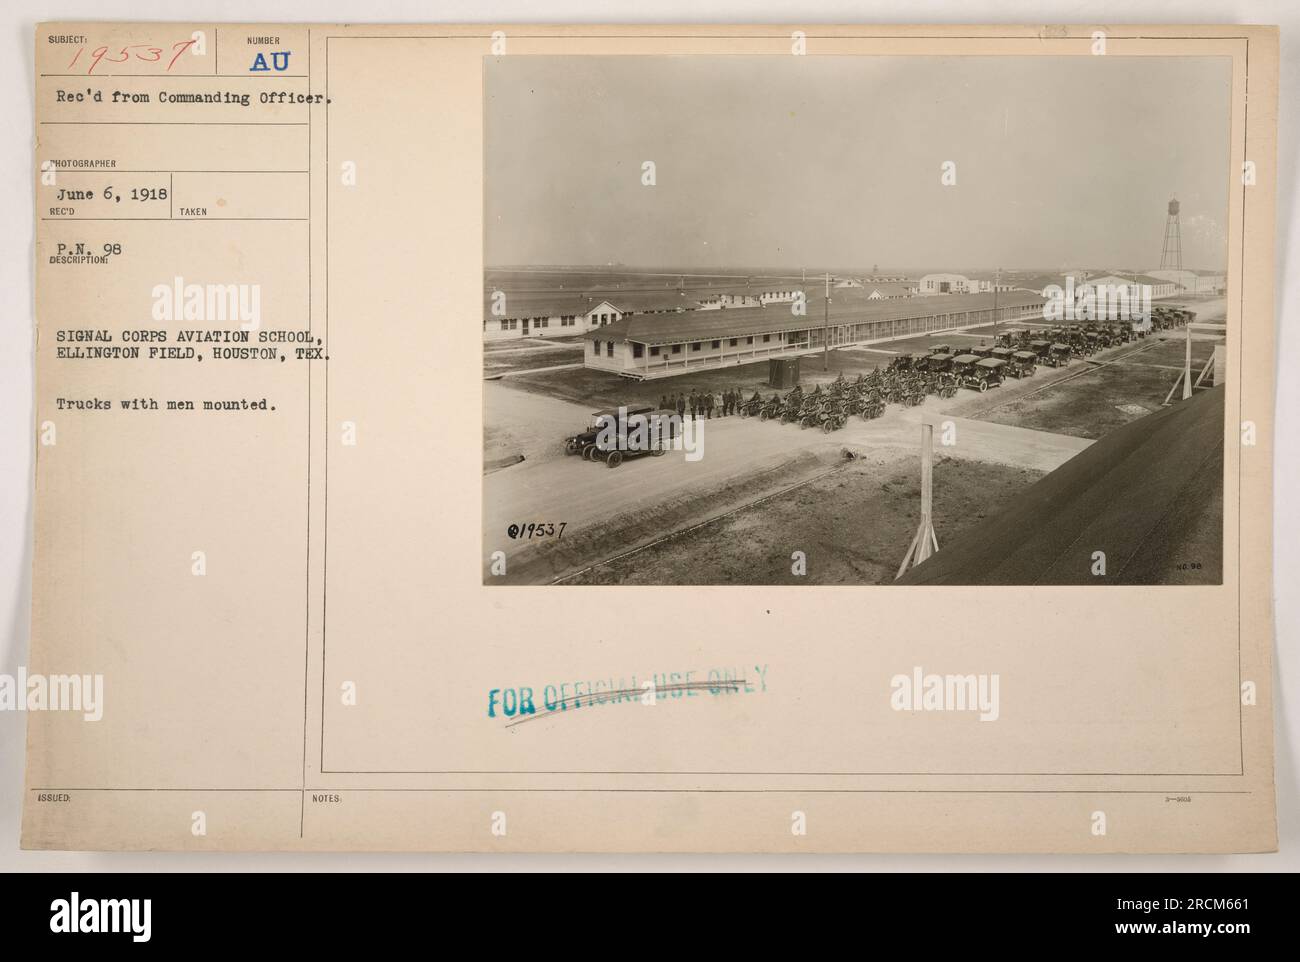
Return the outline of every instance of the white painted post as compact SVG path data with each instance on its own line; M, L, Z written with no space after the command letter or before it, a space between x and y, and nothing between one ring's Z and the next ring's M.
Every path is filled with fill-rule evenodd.
M922 423L921 466L922 483L921 488L921 513L917 531L901 564L896 575L896 580L902 577L910 565L915 566L927 559L938 549L938 545L932 522L933 470L933 425L929 423Z

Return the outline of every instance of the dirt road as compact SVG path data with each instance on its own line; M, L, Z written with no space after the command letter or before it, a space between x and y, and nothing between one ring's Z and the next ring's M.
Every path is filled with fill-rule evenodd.
M595 409L560 400L512 390L497 381L484 381L485 464L506 456L521 454L528 463L561 454L563 438L584 427Z

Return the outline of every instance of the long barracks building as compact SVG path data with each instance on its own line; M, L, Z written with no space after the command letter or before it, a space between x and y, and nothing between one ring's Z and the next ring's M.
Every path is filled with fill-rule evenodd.
M584 366L639 379L661 378L822 350L824 334L831 348L874 343L928 333L938 333L994 323L995 298L998 322L1041 319L1045 300L1041 294L1018 291L997 293L923 296L896 299L832 298L828 318L821 298L808 299L806 316L794 314L789 305L773 304L763 307L653 315L630 315L585 334Z

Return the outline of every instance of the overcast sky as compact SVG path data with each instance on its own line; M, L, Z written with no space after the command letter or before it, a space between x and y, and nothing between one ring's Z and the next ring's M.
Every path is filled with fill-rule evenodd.
M489 265L621 263L647 267L837 267L1023 268L1158 266L1167 202L1175 193L1181 202L1184 267L1225 268L1229 153L1230 61L1226 58L1105 57L505 57L486 60L486 260ZM642 162L655 162L657 186L641 186ZM943 162L956 163L956 186L941 185Z

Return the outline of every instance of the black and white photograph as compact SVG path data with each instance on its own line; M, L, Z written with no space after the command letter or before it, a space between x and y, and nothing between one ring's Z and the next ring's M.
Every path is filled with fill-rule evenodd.
M795 36L788 57L485 57L483 365L484 369L484 583L596 585L969 584L1219 585L1223 569L1223 424L1227 384L1228 197L1240 174L1230 168L1230 60L1220 57L915 57L807 56Z

